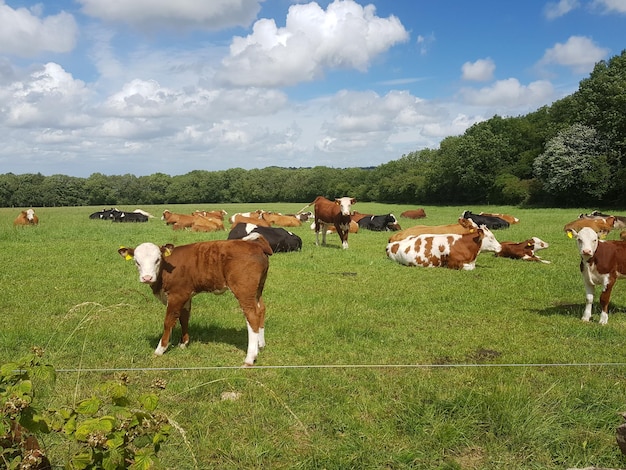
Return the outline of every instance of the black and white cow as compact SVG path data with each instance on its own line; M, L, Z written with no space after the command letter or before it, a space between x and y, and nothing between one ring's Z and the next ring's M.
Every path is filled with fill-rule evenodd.
M393 214L390 213L385 215L376 215L368 216L361 218L358 222L359 227L365 229L375 231L395 231L402 230L396 218Z
M143 214L134 212L118 211L112 211L110 217L113 222L148 222L149 218L148 216Z
M95 212L89 215L89 218L97 220L97 219L104 220L111 220L111 214L115 211L119 212L119 210L115 208L110 208L112 209L103 209L97 212Z
M302 246L302 240L299 236L280 227L266 227L245 223L237 223L231 230L228 235L227 239L242 239L253 233L257 233L267 240L274 253L297 251L301 250Z
M505 220L498 217L481 215L475 214L468 210L466 210L461 216L462 218L469 219L476 223L479 226L484 225L491 230L509 228L510 224Z

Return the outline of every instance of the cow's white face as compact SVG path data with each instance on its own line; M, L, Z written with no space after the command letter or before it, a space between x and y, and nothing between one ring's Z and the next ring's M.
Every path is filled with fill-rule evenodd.
M341 213L345 216L349 216L351 212L351 205L355 202L353 198L347 197L341 197L343 198L338 198L334 201L340 206Z
M134 260L139 272L139 282L151 284L157 281L160 269L162 258L161 249L156 245L152 243L144 243L137 246L134 250Z
M499 253L501 250L501 245L496 239L494 235L486 226L483 225L479 227L483 232L483 237L480 250L482 252L492 252Z
M534 251L539 251L537 250L548 248L549 246L550 245L546 242L542 240L537 237L532 237L532 238L534 242Z
M29 209L26 211L27 219L29 220L33 220L34 218L34 211L33 209Z
M595 252L597 248L599 242L598 238L598 234L592 229L588 227L584 227L578 232L573 231L574 235L576 236L579 252L582 258L587 259L591 257Z

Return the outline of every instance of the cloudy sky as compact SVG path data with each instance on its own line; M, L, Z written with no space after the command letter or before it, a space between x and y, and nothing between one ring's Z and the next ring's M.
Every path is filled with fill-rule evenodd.
M93 173L147 175L159 172L175 175L199 169L331 166L336 168L374 166L427 147L435 149L444 137L462 134L470 125L493 116L520 116L574 92L598 62L619 54L626 48L626 0L508 0L343 0L306 2L291 0L62 0L50 1L0 0L0 172L58 174L86 177Z

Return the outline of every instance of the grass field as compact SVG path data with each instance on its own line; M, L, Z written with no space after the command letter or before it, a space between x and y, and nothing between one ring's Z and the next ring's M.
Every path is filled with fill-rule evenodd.
M626 282L614 289L608 326L598 326L598 304L591 323L581 322L584 294L575 242L562 233L562 226L590 208L563 210L504 207L425 207L428 217L418 222L400 218L401 226L453 223L464 209L513 213L522 222L495 233L499 241L520 241L536 235L552 245L539 254L552 265L497 258L490 253L480 254L475 271L410 268L393 263L384 256L388 233L362 231L349 237L350 248L342 251L337 235L328 235L328 247L317 247L308 223L294 230L303 240L302 252L273 254L264 296L267 305L266 346L253 369L241 369L247 343L245 324L232 294L195 296L190 326L191 344L185 351L172 346L162 358L152 354L161 334L165 309L139 281L134 263L122 260L116 249L148 241L179 244L226 238L226 233L175 232L156 217L146 224L118 224L88 219L88 214L101 208L36 208L41 225L16 229L11 225L19 209L0 208L1 273L0 277L0 363L20 357L36 345L46 348L45 359L59 370L55 385L41 388L38 402L54 406L88 397L95 385L124 371L137 389L147 388L156 377L168 380L158 407L180 426L159 454L167 469L293 469L563 469L573 467L625 467L626 462L615 442L615 429L623 420L619 413L626 410ZM229 213L260 208L294 213L305 204L141 207L158 216L165 209L187 213L195 209L226 209ZM353 208L363 213L399 213L411 207L358 202ZM46 436L43 442L59 466L69 449ZM175 329L173 343L179 341L180 329Z

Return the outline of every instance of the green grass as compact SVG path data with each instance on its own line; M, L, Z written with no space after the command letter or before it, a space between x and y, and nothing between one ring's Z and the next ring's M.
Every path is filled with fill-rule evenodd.
M247 342L245 324L232 294L195 296L190 328L191 342L186 351L173 347L157 359L152 353L161 334L165 309L138 280L136 268L116 253L120 245L133 246L145 241L179 244L225 238L227 233L174 232L156 218L145 224L113 224L86 217L98 208L38 208L39 227L13 228L18 209L0 209L0 238L3 267L0 276L0 357L3 362L24 355L34 344L46 347L45 359L61 370L55 387L42 389L37 398L43 405L58 405L89 396L93 386L126 369L132 383L146 388L156 376L168 380L159 408L180 426L160 454L167 468L412 469L558 469L590 466L623 467L626 463L615 442L615 428L623 421L618 413L626 409L625 366L601 365L626 362L626 285L618 283L613 293L608 326L599 327L597 304L592 323L581 323L584 295L575 242L563 235L562 226L587 209L555 210L506 207L425 207L428 217L419 222L400 218L401 226L453 223L464 209L514 213L522 223L495 233L498 240L520 241L536 235L552 245L540 253L551 265L496 258L491 253L480 254L475 271L410 268L389 261L384 254L388 234L364 231L350 235L350 249L342 250L336 235L328 235L328 247L315 247L315 236L307 224L293 230L303 238L302 252L272 255L264 297L267 305L266 348L259 355L257 365L288 367L241 369ZM260 208L294 213L305 204L223 205L229 213ZM358 212L398 214L409 207L357 202ZM176 211L219 208L196 205L143 207L159 217L164 208ZM59 464L68 451L49 437L45 443ZM237 400L222 400L223 392L236 392ZM596 364L581 366L551 366L547 364ZM172 341L181 337L177 327Z

